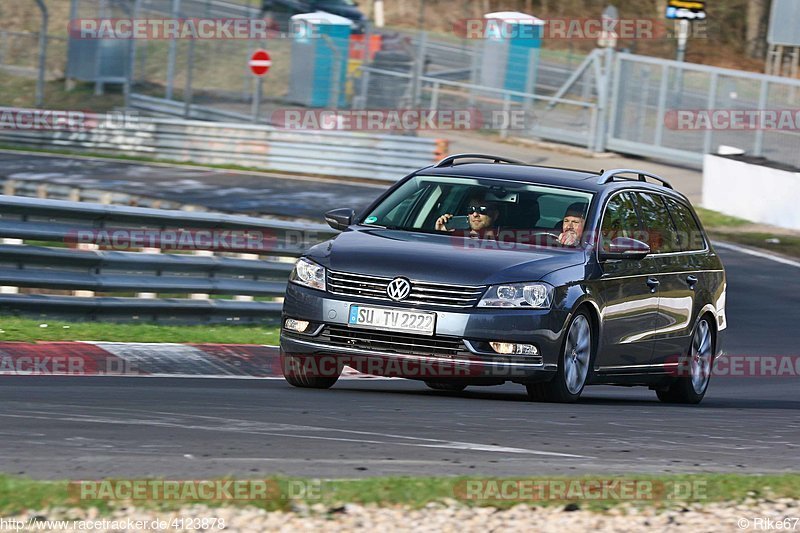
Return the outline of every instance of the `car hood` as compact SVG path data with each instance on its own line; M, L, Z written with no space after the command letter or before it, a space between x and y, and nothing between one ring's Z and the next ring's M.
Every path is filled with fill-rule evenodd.
M359 229L346 231L327 241L311 248L306 255L320 264L335 271L340 271L387 277L404 276L410 279L459 284L488 284L539 280L549 273L570 266L581 264L586 260L583 249L568 249L539 247L465 238L453 236L380 229Z

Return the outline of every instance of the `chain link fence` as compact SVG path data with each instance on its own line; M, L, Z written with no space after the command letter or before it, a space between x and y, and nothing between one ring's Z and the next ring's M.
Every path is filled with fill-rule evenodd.
M129 89L128 102L151 112L195 118L269 123L275 112L299 108L369 110L471 110L480 120L471 126L504 136L572 143L594 151L611 150L700 166L703 153L712 153L725 145L787 165L800 166L800 128L723 128L681 124L675 117L682 112L797 110L800 105L800 81L599 49L587 54L546 47L532 53L528 70L530 84L523 89L511 90L501 83L492 83L493 66L507 61L483 39L467 39L453 35L383 30L378 38L369 32L333 54L322 76L312 80L308 56L299 53L295 35L284 29L284 34L272 29L264 39L199 39L69 40L69 79L73 63L83 65L86 72L99 78L98 93L105 83L125 82ZM71 18L201 19L262 19L267 15L255 7L219 0L71 0ZM35 35L0 31L0 68L33 68L36 64ZM272 56L272 67L261 83L248 69L248 58L261 47ZM52 38L48 52L48 71L57 74L60 58L66 57L67 40ZM310 83L324 95L313 103L301 95ZM323 39L314 39L319 49L334 46ZM254 105L260 84L260 105ZM380 39L380 47L373 47L374 38ZM335 73L346 70L344 78Z

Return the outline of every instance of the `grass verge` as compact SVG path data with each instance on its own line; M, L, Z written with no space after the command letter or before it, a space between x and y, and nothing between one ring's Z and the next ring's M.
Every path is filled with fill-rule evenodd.
M277 344L279 339L279 330L276 326L253 325L174 325L96 322L74 322L45 319L36 320L9 316L0 316L0 341L18 341L23 342L46 341L96 341L129 342L205 343L234 344Z
M97 508L102 512L132 505L162 509L174 509L190 504L251 506L272 510L288 510L300 504L321 504L332 511L347 503L372 504L383 506L403 505L413 508L420 508L432 502L448 503L457 502L470 506L486 506L508 508L521 503L538 506L570 505L593 510L603 510L622 504L644 507L667 508L689 504L721 502L740 502L748 498L800 498L800 473L774 475L704 474L661 475L505 478L457 477L383 477L359 479L322 480L278 477L259 478L256 482L268 487L263 496L249 501L153 499L141 500L80 499L81 486L65 481L37 481L19 477L0 475L0 513L7 515L33 510L45 510L55 507ZM126 487L119 478L102 485L92 485L89 494L101 494L104 487ZM517 491L520 486L538 487L528 493ZM637 487L635 492L627 493L620 487ZM540 493L538 486L547 489Z
M800 236L784 234L786 232L772 233L764 230L764 226L755 224L750 221L703 208L695 208L710 238L744 245L765 250L792 257L800 258Z

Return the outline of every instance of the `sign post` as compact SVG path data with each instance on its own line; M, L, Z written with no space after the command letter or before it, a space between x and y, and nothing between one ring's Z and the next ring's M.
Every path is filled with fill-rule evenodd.
M686 46L688 40L690 29L690 22L694 20L704 20L706 16L704 0L668 0L665 18L678 21L677 48L677 61L684 61Z
M258 122L258 118L260 113L260 105L262 97L263 83L264 76L269 70L272 64L270 55L266 50L258 49L251 56L248 65L252 73L258 77L255 93L252 102L251 114L253 122Z
M603 12L601 16L602 27L599 39L598 40L598 47L603 48L616 48L618 37L618 33L616 32L616 28L619 22L619 11L614 5L608 5Z

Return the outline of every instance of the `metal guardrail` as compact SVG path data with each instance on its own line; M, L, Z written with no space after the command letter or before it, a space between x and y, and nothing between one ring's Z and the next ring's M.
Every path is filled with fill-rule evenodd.
M335 234L328 226L214 213L201 213L27 198L0 195L0 302L0 311L73 316L84 318L151 321L215 322L222 321L275 321L281 307L280 298L285 290L292 259L309 246ZM229 245L212 251L159 253L171 248L164 235L197 235L204 230L206 235L213 232L224 240L237 231L250 236L258 246ZM116 235L114 244L124 247L138 245L137 252L102 249L97 245L76 235ZM164 237L142 249L142 240L135 241L137 233ZM234 295L234 298L214 298L210 295ZM179 297L156 297L157 293Z
M280 129L265 125L196 121L165 118L137 118L133 120L107 120L101 115L91 121L93 127L82 129L0 129L0 143L26 147L68 149L75 151L136 155L174 161L241 166L297 173L395 181L414 169L434 163L446 150L446 142L435 139L357 132Z

